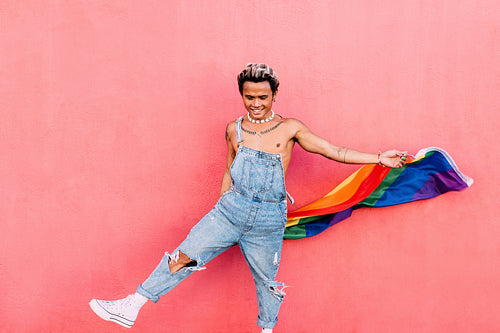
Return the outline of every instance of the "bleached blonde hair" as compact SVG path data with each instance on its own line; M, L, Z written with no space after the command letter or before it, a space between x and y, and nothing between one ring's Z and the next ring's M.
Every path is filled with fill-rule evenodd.
M268 81L272 91L274 95L278 89L279 85L279 81L277 76L273 69L267 65L262 63L248 63L245 67L238 75L237 77L240 94L242 94L243 90L243 85L245 81L257 82Z

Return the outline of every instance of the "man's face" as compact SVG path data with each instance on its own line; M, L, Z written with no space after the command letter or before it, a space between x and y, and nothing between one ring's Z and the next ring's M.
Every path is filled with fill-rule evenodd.
M256 82L246 81L243 85L242 96L245 107L250 114L251 118L256 120L260 120L265 119L271 115L271 110L274 96L271 89L270 85L268 81Z

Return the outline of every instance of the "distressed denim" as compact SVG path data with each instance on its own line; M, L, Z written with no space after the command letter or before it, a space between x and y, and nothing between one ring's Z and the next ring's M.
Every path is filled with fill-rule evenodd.
M278 314L284 295L282 283L275 281L280 261L283 237L286 221L287 208L284 175L280 154L272 154L256 150L240 145L230 170L232 182L230 189L223 194L213 209L193 227L185 240L170 254L166 253L157 267L143 284L138 287L137 292L155 302L193 272L200 269L212 259L234 245L238 245L252 273L256 288L259 312L257 324L263 328L273 328L277 322ZM177 255L179 250L196 262L194 266L184 267L172 275L169 268L169 261ZM241 133L237 133L240 142Z

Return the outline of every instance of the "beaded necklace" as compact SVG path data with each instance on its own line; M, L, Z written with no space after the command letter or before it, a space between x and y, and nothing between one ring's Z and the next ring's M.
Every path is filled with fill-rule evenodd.
M250 117L250 113L248 111L247 116L247 117L250 122L258 124L261 123L268 122L273 119L275 115L273 110L270 111L272 112L271 116L266 119L262 120L255 120Z

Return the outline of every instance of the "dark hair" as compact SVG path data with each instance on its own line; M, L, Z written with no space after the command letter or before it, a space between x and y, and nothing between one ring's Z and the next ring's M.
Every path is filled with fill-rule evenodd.
M258 63L249 63L237 76L239 91L241 95L243 91L243 86L244 82L248 81L255 82L259 82L268 81L272 91L274 95L277 90L279 85L279 81L277 76L273 69L266 64Z

